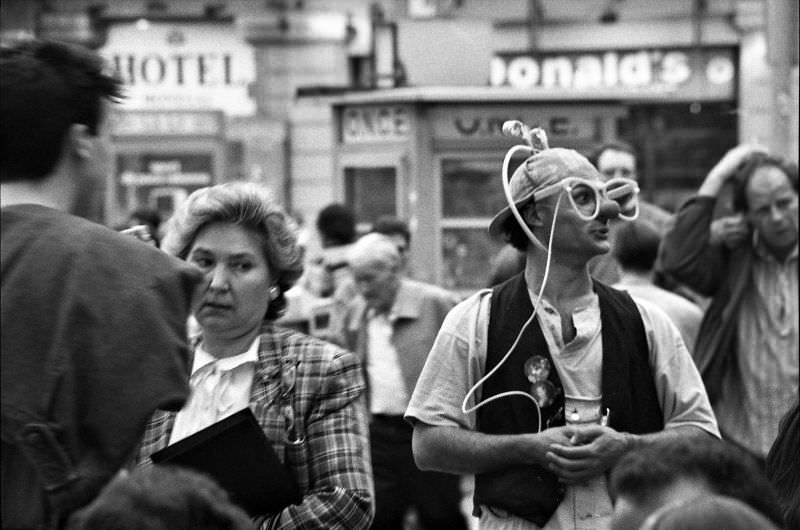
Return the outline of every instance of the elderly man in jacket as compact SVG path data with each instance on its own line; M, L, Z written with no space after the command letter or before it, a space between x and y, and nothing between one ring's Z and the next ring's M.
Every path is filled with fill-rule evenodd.
M372 233L363 237L355 243L349 254L349 262L359 296L348 307L343 343L360 356L366 371L368 407L371 414L370 431L376 502L376 512L373 529L401 529L409 507L416 508L419 522L424 529L444 528L453 529L466 528L466 521L460 510L459 476L418 470L414 462L411 445L413 428L403 418L409 399L440 326L447 313L458 302L453 294L435 286L410 280L402 276L402 258L395 243L384 234Z

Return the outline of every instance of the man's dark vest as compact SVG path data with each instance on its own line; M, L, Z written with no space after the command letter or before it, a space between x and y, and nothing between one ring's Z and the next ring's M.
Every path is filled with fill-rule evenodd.
M663 417L652 376L644 327L636 305L628 294L594 281L594 289L599 299L603 352L601 385L603 410L610 409L610 426L618 431L640 434L663 430ZM516 464L506 469L476 475L474 503L499 508L542 526L549 520L564 496L564 488L553 473L540 466ZM519 274L493 289L489 321L486 367L486 373L499 363L510 347L533 310L523 274ZM524 374L524 363L533 354L545 357L553 365L552 358L538 322L534 320L527 328L516 348L497 372L483 384L482 399L510 390L530 392L531 384ZM537 432L538 420L535 407L529 400L516 396L496 400L479 409L477 415L478 431L490 434L508 434ZM553 405L542 408L542 428L564 425L564 398L562 390ZM550 371L549 380L559 389L563 388L554 367Z

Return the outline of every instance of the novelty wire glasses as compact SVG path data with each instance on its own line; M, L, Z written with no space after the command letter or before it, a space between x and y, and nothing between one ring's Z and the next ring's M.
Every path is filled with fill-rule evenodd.
M619 208L618 218L628 221L636 219L639 213L639 203L638 199L639 189L637 183L631 179L619 177L600 183L577 177L567 177L559 182L546 186L534 192L533 197L536 201L560 192L565 191L571 205L580 218L588 221L596 218L600 211L601 197L616 202Z

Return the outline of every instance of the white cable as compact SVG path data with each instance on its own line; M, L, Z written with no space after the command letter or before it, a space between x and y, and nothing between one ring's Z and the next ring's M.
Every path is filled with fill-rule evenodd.
M510 178L508 175L508 169L511 159L517 151L524 150L529 152L533 152L532 148L522 145L518 145L511 148L507 153L503 161L502 172L501 176L502 180L504 193L510 210L516 219L520 227L530 240L542 250L547 250L534 234L530 230L519 212L517 208L510 189Z
M505 195L511 211L523 230L531 241L547 252L547 259L542 283L530 316L524 324L507 352L492 370L479 379L466 394L461 406L463 414L468 414L493 401L501 398L517 395L530 399L536 407L538 422L537 432L541 432L542 422L542 416L539 404L530 394L518 390L504 392L490 397L471 407L467 408L467 403L471 397L486 380L498 371L516 347L525 331L537 313L548 278L552 252L553 235L562 194L559 194L556 203L547 248L542 244L530 230L517 209L510 192L508 177L508 165L515 152L521 149L532 151L528 146L517 145L511 148L504 159L502 176Z

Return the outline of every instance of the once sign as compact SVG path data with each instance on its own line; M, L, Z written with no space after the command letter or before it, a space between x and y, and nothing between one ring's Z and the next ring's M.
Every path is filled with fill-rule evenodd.
M341 131L343 143L374 142L402 140L408 138L410 127L409 111L406 107L392 106L357 106L344 108L342 115Z

